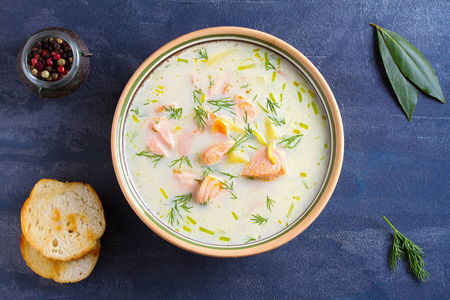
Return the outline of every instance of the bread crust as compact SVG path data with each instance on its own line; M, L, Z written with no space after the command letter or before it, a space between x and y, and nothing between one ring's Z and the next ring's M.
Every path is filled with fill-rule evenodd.
M76 260L88 254L96 247L98 239L103 235L106 226L103 207L101 202L95 190L88 184L77 182L62 182L52 179L41 179L34 187L29 197L25 202L21 211L21 224L23 235L31 246L50 259L65 261Z

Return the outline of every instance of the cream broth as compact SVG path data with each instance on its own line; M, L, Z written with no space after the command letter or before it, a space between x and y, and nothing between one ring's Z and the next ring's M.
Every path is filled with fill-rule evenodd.
M269 237L285 229L304 213L318 194L325 178L330 158L330 129L320 101L307 81L292 64L272 51L250 43L231 41L200 43L172 56L155 68L143 82L133 98L125 122L124 148L128 173L138 195L155 217L168 227L193 240L216 245L235 245L255 242ZM261 154L273 159L272 147L285 156L286 174L280 174L264 180L254 176L240 176L256 153L262 147ZM215 143L228 143L235 146L221 155L215 164L205 165L205 151ZM199 189L207 175L216 178L215 192L207 195L206 204L199 204L200 193ZM274 160L274 165L281 163Z

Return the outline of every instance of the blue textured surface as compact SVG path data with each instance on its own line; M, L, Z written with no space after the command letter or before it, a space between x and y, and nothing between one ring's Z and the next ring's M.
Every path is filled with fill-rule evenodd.
M450 239L450 213L448 200L450 192L450 106L420 94L412 123L408 123L390 87L377 50L376 34L370 22L399 33L411 41L428 59L436 72L447 100L450 96L450 2L446 1L296 1L130 1L125 4L114 1L95 2L86 0L73 3L10 0L1 2L0 16L0 298L165 298L202 299L235 298L347 299L366 298L443 299L449 297ZM345 159L339 183L328 205L312 226L288 244L268 253L246 258L226 259L204 257L176 248L151 232L135 215L122 195L114 174L110 152L110 132L113 114L121 92L136 68L154 51L174 38L191 31L221 25L244 26L273 34L297 48L317 66L332 88L342 113L346 138ZM105 208L107 227L98 264L91 275L81 283L61 285L36 275L26 265L19 251L20 209L35 183L42 178L88 182L97 190ZM76 93L64 99L41 101L22 85L15 68L16 55L27 34L52 26L60 26L73 30L83 38L93 55L89 78ZM422 284L411 276L405 263L401 263L395 275L389 270L387 260L392 240L391 230L382 218L383 213L405 235L423 247L426 253L426 266L432 280Z

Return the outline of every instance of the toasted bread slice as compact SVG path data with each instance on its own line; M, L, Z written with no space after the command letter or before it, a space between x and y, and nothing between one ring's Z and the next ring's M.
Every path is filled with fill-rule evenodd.
M96 244L97 246L90 253L83 257L76 260L68 261L59 261L50 259L44 256L29 244L22 234L20 241L20 248L24 259L28 266L37 274L45 278L52 279L57 282L62 283L78 282L84 279L90 275L96 264L99 256L100 248L100 240Z
M65 183L50 179L42 179L34 187L30 196L23 205L21 213L21 224L23 234L30 245L47 257L51 259L64 261L77 259L84 256L92 251L96 245L96 241L103 235L105 228L105 221L103 208L101 202L94 189L88 184L75 182L71 183Z

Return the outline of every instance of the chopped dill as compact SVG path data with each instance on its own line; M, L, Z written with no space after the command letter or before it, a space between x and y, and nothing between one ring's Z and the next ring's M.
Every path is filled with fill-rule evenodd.
M235 137L231 137L235 142L235 144L228 150L226 154L228 154L233 151L237 150L238 147L248 140L248 137L245 135L243 135L239 134L239 135Z
M233 183L232 181L224 180L219 182L222 184L222 188L224 189L228 189L230 193L232 196L233 197L229 199L237 199L236 195L233 192L233 187L234 189Z
M236 104L234 101L229 99L229 97L225 98L224 98L216 100L212 100L206 101L210 104L219 108L212 112L214 113L218 111L223 108L226 109L228 109L232 114L236 114L231 110L233 110L233 106L237 105Z
M267 110L268 111L270 111L276 114L277 114L277 113L276 109L281 107L280 106L278 103L277 103L268 98L266 98L267 102L266 104Z
M210 174L214 172L214 170L209 167L205 166L201 166L206 169L205 170L203 173L202 177L204 178Z
M270 69L276 70L276 68L272 65L274 64L270 63L270 58L269 60L268 56L266 51L264 55L265 65L265 69L268 70L272 70Z
M204 93L198 90L194 90L193 93L194 102L196 102L200 105L202 105L201 99L204 94Z
M286 148L293 149L300 141L303 136L303 134L299 134L289 137L283 136L282 140L276 144L281 144L281 147Z
M153 168L154 167L155 168L157 163L163 158L163 155L158 154L154 154L147 150L144 150L139 153L136 153L137 156L144 156L150 159L151 159L154 164Z
M191 213L190 209L192 209L192 207L188 207L187 205L190 201L192 197L192 194L185 194L187 195L182 195L176 196L174 200L172 201L175 205L171 209L168 215L168 220L171 225L176 221L178 225L179 224L178 217L182 219L184 219L179 210L178 207L182 208L185 212Z
M168 214L168 222L173 226L174 221L178 222L176 223L179 224L178 220L175 217L174 212L174 208L171 208L170 212Z
M137 108L133 110L134 109L130 109L130 111L134 113L135 115L139 115L139 111L138 106Z
M274 117L268 116L269 120L270 119L272 124L276 126L286 125L285 124L285 118L280 119L280 120Z
M266 223L267 223L268 219L263 217L258 214L254 215L252 213L253 218L250 220L255 224L262 225Z
M246 135L249 137L247 138L252 138L253 129L251 128L249 123L248 122L248 116L247 111L245 111L245 115L243 117L244 121L246 124L247 125L245 129Z
M205 109L201 106L196 106L198 107L194 107L195 113L194 120L196 121L197 125L200 130L204 130L205 129L207 124L205 119L209 119L208 114Z
M267 208L271 213L271 209L274 205L275 201L269 198L269 196L267 196L266 203Z
M163 106L165 110L165 111L170 112L170 114L168 118L170 121L170 119L179 120L182 114L182 108L169 107Z
M183 161L187 164L188 167L192 168L192 166L188 157L189 156L183 155L178 159L171 161L170 168L174 166L179 163L179 167L178 168L180 169L182 165Z
M211 87L215 80L212 80L212 76L210 75L208 75L209 87Z
M204 59L208 60L208 56L207 51L206 49L199 49L199 54L201 59ZM205 51L202 51L203 50Z
M249 239L244 243L246 244L252 242L257 240L251 237L246 237Z
M240 87L241 89L246 88L250 85L249 84L245 84L247 85L244 85Z
M231 180L235 178L237 178L239 177L228 173L222 172L219 171L218 173L229 177L229 180Z

